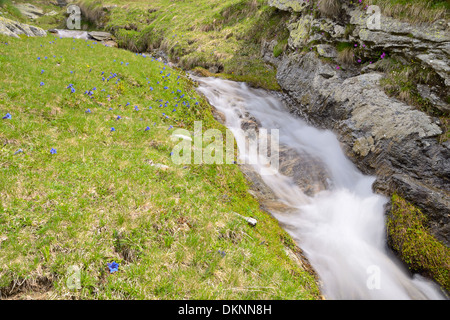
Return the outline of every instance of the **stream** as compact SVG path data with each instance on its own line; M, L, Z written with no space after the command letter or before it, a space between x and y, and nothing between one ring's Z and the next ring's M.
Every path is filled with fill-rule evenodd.
M306 194L293 178L275 170L272 174L261 174L260 177L276 196L277 200L290 210L270 210L271 214L282 224L304 252L323 284L322 292L327 299L381 299L385 300L422 299L445 299L439 287L435 283L417 275L412 276L388 249L386 243L384 206L387 202L386 198L373 192L371 187L376 178L363 175L344 154L336 137L332 132L320 130L310 126L304 121L290 114L282 101L270 93L263 90L253 89L244 84L216 78L205 78L193 77L199 84L198 91L205 95L211 105L225 116L225 126L233 132L237 143L241 160L248 160L250 156L245 145L246 136L241 129L243 124L249 116L269 132L273 129L278 129L280 149L284 146L296 152L302 160L306 156L322 168L316 171L321 173L326 172L326 181L320 184L321 188L313 194ZM306 170L297 174L308 176L308 179L324 180L322 176L314 171ZM251 163L255 171L262 172L267 167L267 163Z

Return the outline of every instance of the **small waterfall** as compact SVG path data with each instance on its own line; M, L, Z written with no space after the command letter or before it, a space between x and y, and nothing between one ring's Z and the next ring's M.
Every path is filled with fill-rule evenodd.
M246 84L212 78L203 78L193 77L199 84L198 91L204 94L211 104L219 111L225 115L226 120L225 124L235 135L241 158L245 160L249 156L243 147L245 139L240 128L247 112L266 130L279 129L279 143L300 155L314 160L327 174L327 187L313 194L307 195L291 177L284 175L280 172L261 176L266 185L273 191L279 201L291 209L287 212L271 212L282 224L303 250L324 284L323 293L329 299L390 299L394 300L407 299L445 299L439 287L432 282L418 275L411 276L399 261L391 255L386 246L384 207L388 199L372 192L373 177L363 175L344 154L336 137L332 132L320 130L308 125L288 112L282 102L266 91L249 88ZM314 175L314 172L306 171L297 174ZM253 164L254 169L262 169L260 164Z

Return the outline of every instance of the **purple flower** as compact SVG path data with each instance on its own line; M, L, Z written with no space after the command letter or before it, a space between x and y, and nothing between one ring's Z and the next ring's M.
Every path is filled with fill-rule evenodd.
M44 82L40 82L40 86L44 86L46 84Z
M111 129L111 132L117 131L116 130L113 126Z
M76 92L75 88L72 87L71 89L71 93L75 93Z
M89 113L91 113L91 111L92 110L88 109L84 112Z
M12 119L12 118L11 114L7 113L6 114L3 118L2 116L2 119Z
M151 129L149 128L151 127L147 126L144 131L149 131Z
M120 114L118 117L117 115L117 120L120 120L121 118Z
M50 153L51 154L56 154L57 152L57 150L53 148L51 148Z

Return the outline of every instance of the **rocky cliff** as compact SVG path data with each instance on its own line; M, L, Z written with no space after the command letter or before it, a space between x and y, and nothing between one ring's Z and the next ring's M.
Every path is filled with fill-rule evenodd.
M444 132L440 120L399 99L388 95L380 84L386 76L377 66L383 63L386 56L392 57L406 64L412 61L437 78L432 85L423 85L418 91L444 115L448 118L448 87L450 83L450 27L447 21L440 20L428 25L416 25L399 21L381 14L377 16L377 25L371 25L370 18L374 15L367 14L364 7L341 4L339 14L330 18L313 14L313 1L269 0L272 6L292 12L292 17L287 26L289 30L288 48L282 55L275 57L272 51L277 42L263 42L262 51L265 60L277 66L277 79L280 85L296 102L292 110L320 127L332 130L337 134L347 154L364 173L378 176L374 189L389 196L397 193L421 209L428 216L430 230L437 239L449 246L450 240L450 144L436 139Z

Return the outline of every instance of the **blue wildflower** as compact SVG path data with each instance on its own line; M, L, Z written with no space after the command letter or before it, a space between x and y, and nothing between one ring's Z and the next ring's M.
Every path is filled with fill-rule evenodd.
M144 131L149 131L151 129L149 128L151 127L147 126Z
M22 149L18 149L14 154L15 155L23 152L23 150Z
M107 265L109 269L110 273L118 272L119 270L119 264L114 261L112 263L108 263Z
M57 152L57 150L53 148L51 148L50 153L52 154L56 154Z
M44 86L46 84L44 82L40 82L40 86Z
M121 119L121 116L119 116L121 115L117 116L117 120Z
M72 87L71 89L71 93L75 93L76 92L75 88Z
M92 110L88 109L84 112L89 113L91 113L91 111Z
M2 119L11 119L12 118L11 114L7 113L6 114L3 118L2 116Z
M133 108L137 111L139 111L138 106L136 106Z
M117 131L116 130L113 126L111 129L111 132Z

